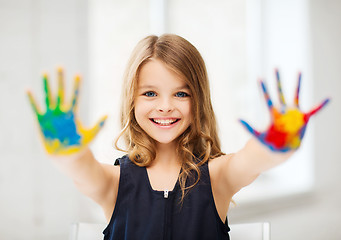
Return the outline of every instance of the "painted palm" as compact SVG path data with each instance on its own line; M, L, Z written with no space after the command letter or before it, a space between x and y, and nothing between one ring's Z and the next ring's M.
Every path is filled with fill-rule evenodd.
M33 110L37 117L44 145L48 153L58 155L68 155L79 151L92 141L104 124L106 117L101 118L95 126L89 129L84 128L80 121L76 117L77 102L79 93L80 81L80 77L76 75L74 83L74 92L70 103L66 103L64 100L64 84L63 73L60 68L58 71L58 92L56 100L53 97L49 85L49 81L47 75L44 75L43 79L45 94L46 111L43 113L38 107L31 92L27 92Z
M329 99L325 99L321 104L306 113L302 112L299 107L299 95L301 80L301 73L299 73L296 93L294 101L294 107L287 107L285 99L283 94L278 70L276 70L277 87L281 106L280 109L274 107L265 85L263 81L260 82L271 116L271 123L269 128L265 132L260 132L252 128L248 123L243 120L239 120L253 136L272 150L278 152L285 152L297 149L300 145L306 129L309 119L326 105L329 101Z

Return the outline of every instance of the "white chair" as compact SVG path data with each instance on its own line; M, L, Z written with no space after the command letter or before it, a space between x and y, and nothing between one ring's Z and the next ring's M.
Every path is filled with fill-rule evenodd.
M230 232L230 240L270 240L270 224L265 222L266 223L253 223L231 224L230 227L231 231ZM72 225L71 229L70 240L101 240L104 238L102 233L106 226L106 224L82 223L77 223Z
M106 228L107 224L91 223L76 223L71 225L71 230L69 239L72 240L103 240L104 236L102 233L105 228Z
M260 222L258 223L251 223L231 224L230 227L230 239L233 240L270 240L270 224L267 222Z

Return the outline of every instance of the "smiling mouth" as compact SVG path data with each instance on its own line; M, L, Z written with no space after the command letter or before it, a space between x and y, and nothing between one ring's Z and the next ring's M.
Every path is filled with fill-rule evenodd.
M181 119L174 119L176 118L168 119L159 119L151 118L150 120L156 124L162 126L169 126L179 121Z

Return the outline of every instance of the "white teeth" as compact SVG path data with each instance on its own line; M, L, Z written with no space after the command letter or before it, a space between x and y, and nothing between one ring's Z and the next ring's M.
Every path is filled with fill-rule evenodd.
M163 120L159 119L153 119L154 122L161 125L170 125L175 122L176 122L176 119L161 119Z

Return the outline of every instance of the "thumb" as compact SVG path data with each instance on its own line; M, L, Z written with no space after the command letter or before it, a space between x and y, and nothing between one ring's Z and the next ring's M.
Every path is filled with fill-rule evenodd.
M330 100L328 97L327 99L326 99L320 104L307 113L306 114L307 119L308 119L322 109Z
M106 115L105 115L98 121L97 122L92 128L84 131L84 144L86 144L92 141L103 127L108 116Z

